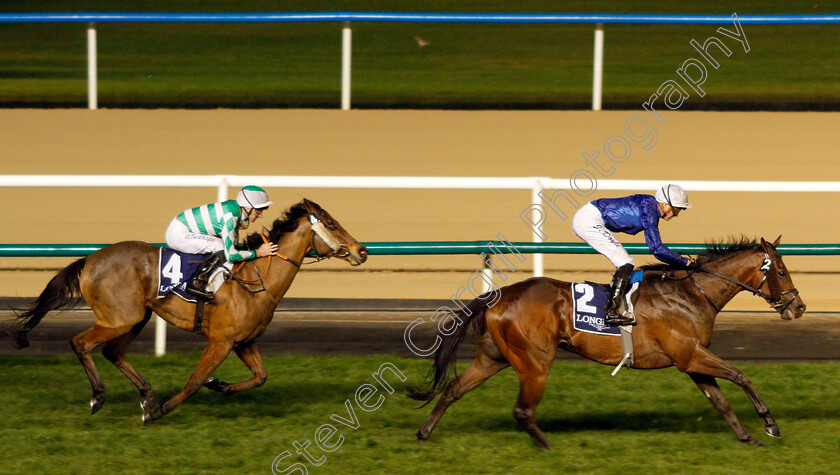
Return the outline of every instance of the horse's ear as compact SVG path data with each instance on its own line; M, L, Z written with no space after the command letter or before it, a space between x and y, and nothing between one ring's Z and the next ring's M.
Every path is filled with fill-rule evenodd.
M763 250L767 253L771 253L773 250L773 246L769 243L762 237L761 240L761 246Z
M779 235L775 241L773 243L773 247L776 248L780 243L781 239L781 235Z

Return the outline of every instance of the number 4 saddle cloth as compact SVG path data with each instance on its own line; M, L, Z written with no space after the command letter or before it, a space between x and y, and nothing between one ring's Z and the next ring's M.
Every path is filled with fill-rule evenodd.
M191 301L195 301L195 297L185 292L186 285L201 265L207 259L207 254L193 254L185 253L166 248L161 248L158 270L159 282L157 297L163 298L173 291L181 297Z
M606 308L609 300L610 286L588 282L572 284L573 296L574 330L596 334L620 336L620 329L616 326L606 326L605 321ZM636 299L636 294L642 280L643 271L635 270L631 277L626 294L628 308L631 314L634 310L633 305Z

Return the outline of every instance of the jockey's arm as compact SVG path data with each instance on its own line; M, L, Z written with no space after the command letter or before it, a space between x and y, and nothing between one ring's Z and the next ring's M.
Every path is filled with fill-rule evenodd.
M229 218L223 225L222 236L225 255L228 261L234 262L253 259L257 257L257 252L250 250L243 250L237 249L236 245L238 238L236 230L236 223L234 218Z
M645 241L652 254L659 260L667 264L684 265L688 264L688 259L673 251L663 244L661 238L658 227L660 215L659 205L654 202L653 206L643 208L640 216L642 225L644 229Z
M659 260L668 264L687 265L688 261L686 258L670 249L662 243L658 227L659 219L659 210L658 205L653 209L646 209L642 212L641 221L644 228L645 241L652 254Z
M658 229L658 227L645 228L645 238L647 246L655 257L661 261L669 264L686 265L690 262L688 259L670 249L662 243Z

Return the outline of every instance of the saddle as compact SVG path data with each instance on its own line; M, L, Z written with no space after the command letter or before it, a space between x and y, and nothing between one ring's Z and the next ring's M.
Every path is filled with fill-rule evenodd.
M590 333L606 335L620 335L619 327L606 326L605 322L606 310L609 304L610 285L585 281L584 283L572 283L573 296L574 324L574 330ZM625 296L628 311L632 314L638 299L638 292L644 272L636 269L631 276Z
M609 285L588 282L572 284L573 299L574 329L578 331L600 335L615 336L621 336L622 352L622 360L611 375L615 375L619 368L626 363L628 367L632 367L634 363L634 356L632 336L632 326L608 326L605 322L606 312L609 302L611 289ZM632 273L625 296L627 309L632 315L639 296L639 290L643 276L643 271L637 270Z
M194 254L186 253L167 248L161 248L159 256L159 282L157 298L165 298L169 293L173 293L187 302L196 303L193 331L201 335L204 309L207 300L198 297L188 292L185 288L195 274L208 258L208 254Z

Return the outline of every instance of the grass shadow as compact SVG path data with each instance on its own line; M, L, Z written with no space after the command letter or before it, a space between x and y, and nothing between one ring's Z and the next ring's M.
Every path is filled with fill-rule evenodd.
M625 431L692 432L700 433L713 432L725 432L730 430L726 422L720 414L711 410L697 413L667 411L605 412L572 415L561 417L537 417L537 424L545 433L565 433L608 430ZM479 420L459 421L459 426L464 429L473 428L494 432L506 432L512 430L518 430L519 426L511 414L506 417L499 415Z
M322 404L334 404L339 408L347 398L352 399L358 384L322 383L294 383L267 385L231 395L225 395L203 388L181 404L201 405L214 412L229 413L232 418L246 413L274 417L283 417L290 414L300 412L301 408ZM140 402L139 392L127 390L109 391L106 397L109 405L120 404L129 404L133 407ZM163 390L155 389L155 395L162 404L181 389L177 387L168 387Z

